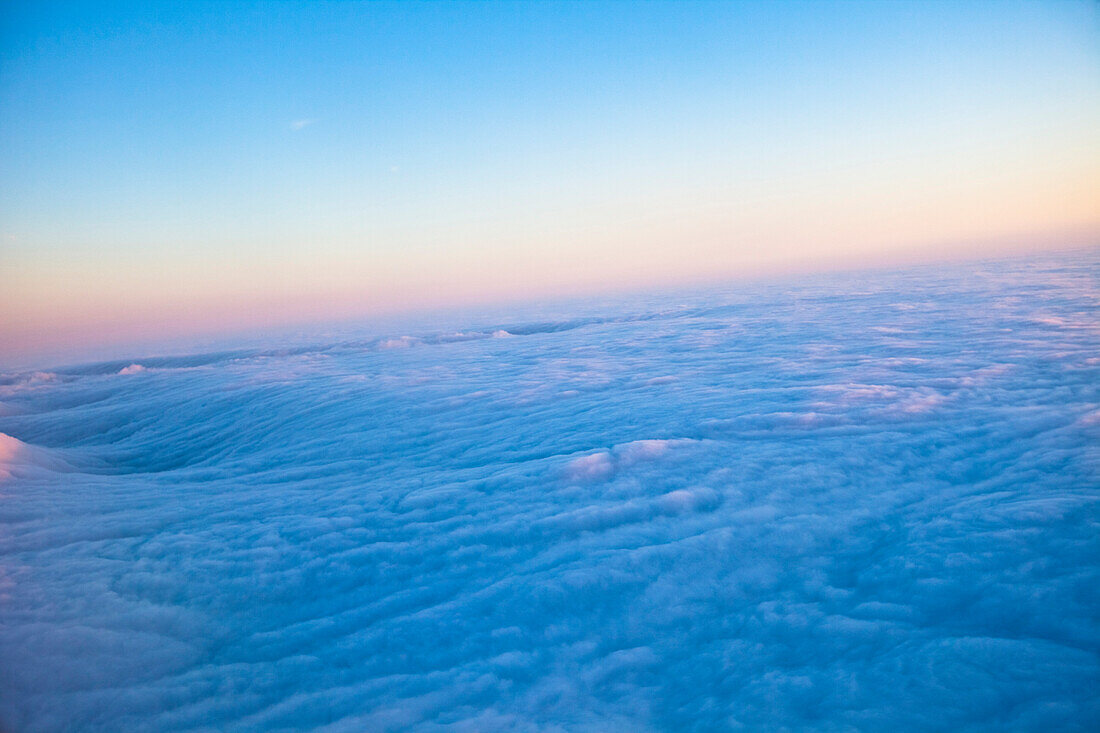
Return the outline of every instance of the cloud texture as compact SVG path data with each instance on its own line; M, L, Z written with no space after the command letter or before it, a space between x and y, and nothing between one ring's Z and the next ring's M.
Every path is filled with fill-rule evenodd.
M460 333L391 335L297 349L123 361L2 378L0 387L0 727L14 731L338 731L990 730L1090 730L1100 726L1100 293L1095 252L1061 258L924 269L657 300L569 320L501 322Z

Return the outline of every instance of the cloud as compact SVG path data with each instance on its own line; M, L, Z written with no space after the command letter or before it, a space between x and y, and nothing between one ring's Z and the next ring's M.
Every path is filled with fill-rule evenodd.
M10 435L0 432L0 481L19 479L39 478L54 479L60 473L73 470L69 462L57 451L37 445L30 445ZM0 483L0 501L3 501L3 485Z
M318 122L319 120L312 118L306 118L304 119L297 119L290 122L289 126L292 131L299 131Z
M571 479L584 481L599 480L610 477L615 470L611 455L605 451L575 458L567 466L567 474Z
M1088 730L1100 726L1100 628L1096 621L1100 547L1100 370L1095 334L1097 255L983 264L983 277L964 267L822 280L600 306L557 319L517 311L508 322L457 331L380 335L288 348L135 359L0 377L0 710L3 730L589 731L594 730Z
M13 465L25 450L25 444L12 436L0 433L0 478L10 478Z

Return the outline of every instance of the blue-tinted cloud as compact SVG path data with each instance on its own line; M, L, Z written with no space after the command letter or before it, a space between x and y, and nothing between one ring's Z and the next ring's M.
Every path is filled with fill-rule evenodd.
M0 724L11 730L451 730L1032 729L1087 730L1100 724L1100 533L1100 331L1097 257L1086 255L861 276L643 301L555 320L523 318L447 333L390 334L292 349L140 359L0 379L0 659Z

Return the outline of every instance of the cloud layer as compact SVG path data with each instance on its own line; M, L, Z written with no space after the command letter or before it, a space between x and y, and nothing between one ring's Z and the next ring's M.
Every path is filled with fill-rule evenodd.
M18 731L310 730L600 731L777 729L1088 730L1100 725L1100 510L1100 268L1095 254L853 277L623 305L619 311L556 321L514 321L458 333L382 336L289 350L142 359L0 378L0 728Z

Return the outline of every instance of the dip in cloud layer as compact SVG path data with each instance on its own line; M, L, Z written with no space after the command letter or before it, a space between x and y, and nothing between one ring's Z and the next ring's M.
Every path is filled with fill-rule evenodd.
M0 727L14 731L323 731L1034 730L1096 730L1100 722L1100 259L1095 250L1063 256L828 278L572 310L565 320L531 312L458 332L391 334L304 348L123 361L4 377L0 399Z

